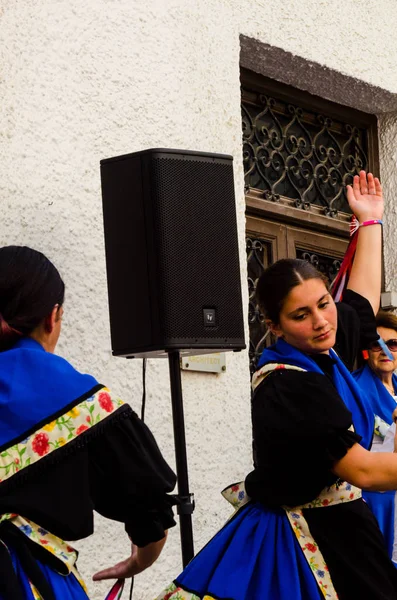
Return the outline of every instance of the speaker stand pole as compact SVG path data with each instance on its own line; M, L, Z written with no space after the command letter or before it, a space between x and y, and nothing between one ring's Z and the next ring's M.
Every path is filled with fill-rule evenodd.
M180 520L180 530L183 568L185 568L194 555L192 523L192 513L194 509L194 504L193 495L189 491L185 433L181 378L180 365L180 355L179 351L172 351L168 353L169 364L171 395L172 405L176 466L178 482L178 498L180 503L177 508Z

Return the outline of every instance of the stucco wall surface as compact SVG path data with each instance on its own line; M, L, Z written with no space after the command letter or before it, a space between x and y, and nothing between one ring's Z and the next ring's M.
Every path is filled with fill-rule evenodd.
M273 46L368 84L368 95L374 86L391 93L397 92L397 74L395 70L397 9L393 0L282 1L224 0L177 0L142 2L135 0L2 0L0 26L0 153L0 239L2 244L27 244L45 252L63 273L67 288L64 325L58 351L82 371L91 373L117 392L139 412L141 397L141 361L128 361L111 357L104 255L99 168L100 159L152 147L170 147L232 154L235 158L235 179L242 276L245 281L244 207L239 80L240 34L256 40L259 64L262 43ZM242 479L251 466L250 402L247 352L227 355L227 372L220 374L182 373L191 490L195 492L194 535L198 551L231 513L219 492L228 484ZM167 362L150 360L147 372L147 421L167 459L174 467L174 452ZM93 572L128 556L129 546L122 526L98 517L94 536L77 544L81 552L80 567L88 582ZM388 178L389 218L386 245L388 284L393 285L394 268L391 238L396 227L396 214L392 200L396 175L395 116L382 116L381 154L383 175ZM136 578L134 598L145 600L151 598L180 571L179 530L172 529L165 552L153 568ZM108 584L88 584L92 600L103 598ZM279 80L287 80L295 74L280 62ZM346 88L346 103L356 103ZM243 284L244 301L247 305L247 292Z

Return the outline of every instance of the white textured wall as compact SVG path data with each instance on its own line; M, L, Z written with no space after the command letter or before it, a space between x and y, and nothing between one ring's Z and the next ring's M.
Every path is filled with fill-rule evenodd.
M397 73L395 69L397 10L394 0L338 0L332 3L316 0L196 0L176 0L144 2L136 0L2 0L0 27L0 134L1 244L24 243L44 251L58 265L67 283L64 329L59 351L80 369L89 372L115 390L139 410L141 390L140 362L111 358L109 336L99 173L99 159L151 147L171 147L234 154L235 176L243 280L245 276L243 174L242 170L239 74L240 34L274 46L392 93L397 91ZM198 551L229 515L228 507L218 494L224 486L243 477L251 465L250 446L248 359L246 353L227 355L227 371L222 375L183 373L183 382L191 489L195 492L197 505L194 517L195 544ZM147 420L169 462L174 464L172 427L167 363L151 360L148 366ZM88 581L93 572L126 556L129 548L122 527L98 517L95 536L79 544L81 551L80 567ZM151 570L137 578L135 599L151 599L180 569L179 532L174 528L163 556ZM390 182L396 181L395 116L382 117L381 155L383 176ZM386 257L388 283L392 287L395 270L393 256L396 209L390 206ZM107 585L90 585L91 598L103 599ZM281 81L289 70L280 64ZM386 188L391 202L394 187L390 184ZM356 103L346 88L346 102Z
M384 220L384 255L385 279L385 290L395 292L397 291L397 251L396 253L397 229L397 112L380 116L379 123L380 151L381 175L388 202L386 206L386 217Z

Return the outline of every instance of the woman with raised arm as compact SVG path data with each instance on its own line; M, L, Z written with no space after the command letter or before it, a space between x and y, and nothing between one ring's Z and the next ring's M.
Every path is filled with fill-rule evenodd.
M348 188L349 203L360 224L356 254L344 302L335 305L322 274L306 261L291 259L280 260L266 270L257 283L257 298L269 326L277 338L277 343L264 351L253 379L252 411L255 467L243 484L236 484L223 493L237 508L236 513L159 598L163 600L319 600L323 598L330 600L395 600L397 596L397 572L388 556L384 541L375 518L361 496L361 489L397 489L397 455L379 455L369 452L374 426L373 413L347 367L352 367L361 341L366 344L377 339L374 317L380 298L382 193L379 181L370 174L361 173Z
M131 557L117 567L117 577L124 578L137 574L152 564L159 555L165 542L168 528L173 526L172 498L166 495L175 487L175 476L164 460L151 433L129 406L89 375L81 374L54 352L61 330L64 295L64 284L56 268L43 254L27 247L9 246L0 248L0 600L87 600L84 583L76 567L77 553L65 540L78 540L93 534L93 511L125 524L126 531L134 543ZM114 589L109 597L116 598L120 592ZM102 572L94 578L103 579Z

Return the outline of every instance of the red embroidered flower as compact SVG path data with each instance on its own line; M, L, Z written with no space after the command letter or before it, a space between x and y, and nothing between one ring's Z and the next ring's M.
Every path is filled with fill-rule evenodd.
M239 485L233 485L231 488L232 491L235 492L239 490Z
M15 458L14 462L15 464L19 464L19 462L20 462L18 458Z
M276 370L285 369L285 365L284 364L280 364L276 366L274 370Z
M99 403L102 409L103 408L106 412L110 412L109 413L113 411L113 404L111 400L111 398L109 394L105 392L103 392L99 394Z
M112 412L113 408L113 404L112 400L110 396L107 392L101 392L98 399L100 404L101 408L107 412Z
M47 434L45 433L39 433L33 438L32 445L33 451L39 455L39 456L43 456L48 453L50 448L49 443L49 438Z
M316 546L314 544L308 543L304 546L309 550L309 551L314 553L316 550Z
M84 424L83 424L79 426L76 431L76 435L80 435L82 433L89 428L88 427L88 426Z
M323 507L324 506L327 506L329 504L329 500L328 499L324 499L322 502Z
M351 498L349 499L353 499L354 497L354 493L352 492L349 497Z
M86 417L86 422L89 423L91 422L91 417L89 416Z
M48 541L44 539L40 539L40 543L44 545L48 544Z

